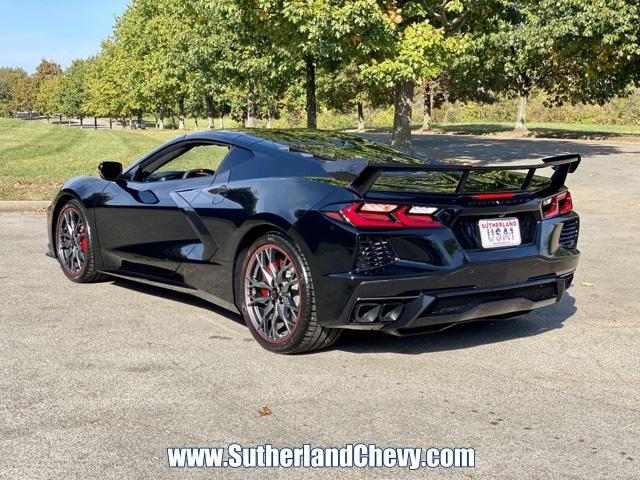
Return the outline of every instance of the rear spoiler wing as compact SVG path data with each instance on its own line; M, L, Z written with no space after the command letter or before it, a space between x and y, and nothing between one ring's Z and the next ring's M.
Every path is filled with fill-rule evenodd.
M569 173L575 172L581 161L581 156L577 154L568 154L543 158L534 162L524 161L506 162L495 165L477 164L447 164L443 163L433 164L402 164L398 163L390 164L371 164L365 159L345 160L324 162L323 167L328 174L337 179L350 181L350 188L362 195L368 192L382 172L401 171L433 171L462 172L455 191L456 194L465 194L465 185L470 173L476 171L523 170L528 171L520 188L522 192L526 190L537 170L544 168L551 168L555 170L551 178L551 184L544 191L555 192L563 186Z

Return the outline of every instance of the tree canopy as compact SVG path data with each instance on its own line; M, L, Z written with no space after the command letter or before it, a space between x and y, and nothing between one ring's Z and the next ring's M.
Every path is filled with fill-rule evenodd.
M409 147L414 92L418 86L424 91L426 128L433 102L454 100L490 102L501 95L520 98L517 128L524 128L527 99L535 89L546 93L550 103L576 102L602 103L617 95L624 95L630 85L640 83L639 8L635 0L357 0L132 0L95 58L76 60L63 72L58 64L44 59L32 76L20 69L0 68L0 113L37 110L47 114L60 113L81 118L87 115L125 117L155 116L161 128L165 119L177 117L176 127L183 128L185 116L207 117L209 129L216 119L229 115L251 127L278 117L284 112L304 112L308 128L316 128L318 109L356 110L360 129L365 128L364 106L394 105L393 141L397 146Z

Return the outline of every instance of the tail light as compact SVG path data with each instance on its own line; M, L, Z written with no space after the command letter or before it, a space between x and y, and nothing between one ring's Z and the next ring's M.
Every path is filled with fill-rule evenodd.
M565 214L573 210L573 204L570 192L566 191L547 198L542 201L542 213L543 219L550 218Z
M341 222L350 224L357 227L368 228L442 228L444 225L432 215L437 212L437 208L429 207L413 206L390 204L364 203L354 203L337 212L324 212L328 217Z

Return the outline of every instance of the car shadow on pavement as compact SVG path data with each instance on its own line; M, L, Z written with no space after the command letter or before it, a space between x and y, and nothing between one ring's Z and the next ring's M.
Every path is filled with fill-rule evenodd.
M153 295L162 298L186 304L204 309L240 324L245 325L243 317L237 313L215 304L206 300L190 294L176 291L166 288L159 287L121 278L114 278L110 279L113 285L149 295Z
M457 325L438 333L399 337L378 332L356 331L347 331L338 342L334 345L333 349L357 353L378 353L385 352L405 354L419 354L443 351L463 349L538 335L563 327L565 322L576 312L575 299L568 293L561 302L552 306L533 311L527 315L505 320L488 320L470 322Z
M421 354L442 351L463 349L538 335L563 327L565 322L576 312L575 298L567 293L561 302L552 306L536 310L524 316L505 320L494 320L490 319L459 324L441 332L412 336L398 337L374 331L358 331L346 330L341 338L331 349L355 353L379 353L384 352L404 354ZM236 323L244 325L244 320L241 315L202 299L189 294L119 278L112 280L113 285L124 288L201 308L209 311Z

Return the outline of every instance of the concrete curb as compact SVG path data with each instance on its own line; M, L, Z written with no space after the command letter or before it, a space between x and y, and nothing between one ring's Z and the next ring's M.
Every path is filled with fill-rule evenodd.
M45 209L50 205L51 201L0 201L0 213L30 212L34 212L40 209Z

